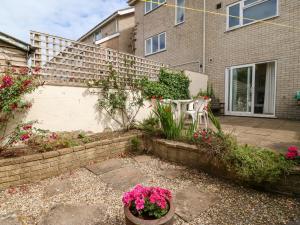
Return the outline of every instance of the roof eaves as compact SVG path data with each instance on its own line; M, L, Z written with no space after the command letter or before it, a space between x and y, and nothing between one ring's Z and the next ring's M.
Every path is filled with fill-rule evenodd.
M135 9L131 7L127 7L129 8L122 9L115 12L105 19L99 23L94 27L78 39L78 41L81 41L88 36L98 29L106 24L115 18L120 15L124 15L132 13L136 10Z
M14 46L24 51L29 52L32 50L34 50L34 48L29 44L16 38L2 32L0 32L0 40L1 40Z

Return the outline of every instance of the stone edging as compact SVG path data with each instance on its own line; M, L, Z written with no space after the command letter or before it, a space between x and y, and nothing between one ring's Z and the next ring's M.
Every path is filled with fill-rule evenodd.
M237 178L234 173L227 170L225 165L223 165L220 161L209 156L206 151L201 151L194 145L162 139L144 139L145 148L146 148L155 155L165 160L174 162L179 163L188 167L201 170L220 178L224 178L232 181L238 183L242 183ZM260 186L256 186L256 188L259 188L269 192L279 193L280 194L300 197L300 168L295 168L290 174L283 178L280 182L273 184L264 184Z
M131 146L130 140L135 137L142 137L142 133L138 133L134 134L126 134L113 138L85 144L86 145L68 148L42 153L20 157L15 158L1 159L0 162L0 190L10 187L36 181L58 175L64 172L84 166L92 162L102 161L115 156L128 150Z

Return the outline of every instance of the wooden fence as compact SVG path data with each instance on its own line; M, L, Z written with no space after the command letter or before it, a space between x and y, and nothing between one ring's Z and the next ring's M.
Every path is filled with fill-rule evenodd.
M128 73L135 76L138 79L145 76L152 80L156 80L160 69L167 66L163 64L143 58L121 52L111 49L101 47L97 45L83 43L56 36L38 32L32 31L30 33L31 45L36 49L31 59L31 66L41 68L41 74L48 83L60 85L73 85L80 86L85 85L87 81L101 79L108 75L110 66L117 71L120 76L124 76Z

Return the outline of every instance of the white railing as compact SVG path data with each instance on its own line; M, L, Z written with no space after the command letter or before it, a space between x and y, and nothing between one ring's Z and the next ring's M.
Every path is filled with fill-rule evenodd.
M147 77L152 80L156 80L158 76L160 69L168 66L163 64L125 53L119 52L115 50L101 47L97 45L79 42L56 36L38 32L32 31L30 33L31 45L36 49L31 59L31 66L41 68L41 74L48 83L57 84L83 85L88 81L101 79L108 76L110 65L121 76L129 73L138 79L142 77Z

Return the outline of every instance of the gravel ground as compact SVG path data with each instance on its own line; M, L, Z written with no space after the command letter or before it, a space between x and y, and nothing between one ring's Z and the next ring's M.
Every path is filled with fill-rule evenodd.
M151 160L145 163L137 163L133 158L124 158L123 160L128 164L133 165L141 170L150 177L149 182L145 185L158 186L168 188L174 193L187 187L192 185L202 190L208 191L216 194L220 200L215 204L192 221L188 223L176 216L176 225L200 225L204 224L217 225L254 225L259 224L267 225L284 224L300 215L300 205L295 199L264 193L234 185L211 177L206 174L192 170L173 164L161 161L157 158L151 158ZM37 224L44 213L57 204L83 204L100 205L106 209L106 223L114 225L124 224L124 218L121 198L123 192L114 190L109 187L101 180L101 176L96 176L85 168L81 168L72 172L64 174L58 177L44 180L38 183L24 186L0 192L0 216L15 213L20 214L24 224ZM44 190L50 185L60 181L66 181L71 183L72 188L60 194L51 197L45 196ZM182 176L172 179L167 179L158 174L162 171L173 168L184 170Z

